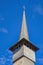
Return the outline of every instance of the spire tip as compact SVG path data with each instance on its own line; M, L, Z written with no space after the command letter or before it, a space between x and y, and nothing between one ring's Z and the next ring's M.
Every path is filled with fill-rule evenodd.
M26 7L24 5L23 8L24 12L26 9Z

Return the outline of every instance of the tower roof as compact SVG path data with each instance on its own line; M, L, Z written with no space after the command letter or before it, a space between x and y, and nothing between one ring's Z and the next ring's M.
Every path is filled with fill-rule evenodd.
M23 15L22 24L20 36L20 40L23 38L28 39L26 40L30 40L28 38L28 34L26 21L25 9L25 7L23 7Z
M8 49L12 51L13 52L16 50L14 49L18 49L16 48L23 46L21 45L26 45L26 46L34 51L36 51L40 49L38 47L34 45L30 42L24 38L22 39L15 44L11 47Z

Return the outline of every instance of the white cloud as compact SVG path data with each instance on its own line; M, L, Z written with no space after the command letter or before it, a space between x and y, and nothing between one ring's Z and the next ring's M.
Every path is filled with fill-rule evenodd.
M0 21L1 19L3 22L4 18L2 17L0 17Z
M5 65L7 62L12 63L12 59L8 58L4 56L2 57L0 57L0 64Z
M7 33L8 33L8 30L5 28L0 28L0 32Z
M43 15L43 10L41 6L39 5L35 7L34 10L36 12L41 15Z
M4 57L0 57L0 64L5 64L6 62L6 58Z
M37 60L36 58L37 62L39 62L41 64L43 64L43 58L38 58Z
M6 20L4 18L4 17L0 16L0 21Z

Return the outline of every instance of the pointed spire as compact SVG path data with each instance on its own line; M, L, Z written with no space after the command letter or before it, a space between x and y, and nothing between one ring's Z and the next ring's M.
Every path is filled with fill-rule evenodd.
M25 9L25 7L23 7L23 17L21 30L20 36L20 40L23 38L28 39L26 40L30 40L28 38L28 34L26 21Z

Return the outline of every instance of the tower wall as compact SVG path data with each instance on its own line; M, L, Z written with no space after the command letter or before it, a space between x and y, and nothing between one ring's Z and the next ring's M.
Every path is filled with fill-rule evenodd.
M24 45L24 55L28 58L35 62L35 52L31 49Z
M17 60L17 61L12 64L14 65L34 65L34 62L29 59L25 57L23 57Z
M26 46L24 45L22 46L16 50L15 51L13 57L13 61L15 61L19 58L23 56L27 57L28 58L34 62L35 62L35 52Z
M14 54L13 55L13 61L17 60L19 58L24 55L24 47L23 46L15 50Z

